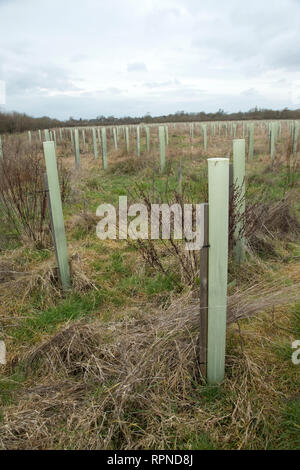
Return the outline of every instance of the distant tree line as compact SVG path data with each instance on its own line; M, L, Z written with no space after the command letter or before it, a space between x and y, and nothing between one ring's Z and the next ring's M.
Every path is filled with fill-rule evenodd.
M126 116L119 118L112 116L99 116L94 119L75 119L71 117L67 121L62 121L44 116L44 117L35 118L27 115L15 112L7 113L0 112L0 133L16 133L31 130L45 129L59 127L73 127L86 126L109 125L123 125L145 123L188 122L206 121L249 120L255 120L300 119L300 109L294 110L290 110L286 108L282 110L276 110L253 108L246 112L227 113L221 109L215 113L207 113L203 111L199 112L187 113L183 111L179 111L174 114L153 117L149 113L142 117L134 117Z
M0 133L16 133L23 132L29 130L34 130L51 128L61 126L62 124L59 120L50 118L45 116L38 118L34 118L25 114L15 112L7 113L0 112Z

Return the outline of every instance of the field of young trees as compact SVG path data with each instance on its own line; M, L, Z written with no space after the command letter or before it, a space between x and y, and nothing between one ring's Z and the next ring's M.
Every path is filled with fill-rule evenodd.
M144 123L100 126L94 124L46 128L26 125L19 134L6 129L0 136L0 341L7 351L0 367L0 449L300 449L299 365L293 347L300 338L300 176L299 120L239 120L213 121ZM184 247L186 240L166 239L150 240L100 240L96 233L98 206L104 203L118 206L119 196L127 196L129 204L194 204L206 203L212 208L214 194L229 204L226 210L227 225L221 233L212 230L200 251L187 251ZM217 383L207 382L203 338L207 333L207 294L211 299L225 279L227 305L223 305L226 327L225 376ZM208 159L226 158L234 164L232 173L228 164L226 195L219 185L209 184ZM215 278L210 277L213 267L207 260L214 252L213 238L227 242L215 264L225 252L226 263L217 267ZM52 142L58 169L59 191L54 194L53 171L49 169L45 142ZM245 176L237 182L235 164L245 156ZM223 340L222 333L208 326L208 338L216 338L217 347ZM234 153L237 139L247 152ZM63 219L58 219L57 199L62 203Z

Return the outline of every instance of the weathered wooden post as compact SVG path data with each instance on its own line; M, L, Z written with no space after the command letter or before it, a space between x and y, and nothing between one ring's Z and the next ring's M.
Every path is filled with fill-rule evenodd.
M104 127L103 126L101 130L102 136L102 155L103 169L106 170L108 166L107 157L107 145L106 128Z
M166 164L166 158L165 139L165 131L164 126L159 126L159 136L160 154L160 160L161 172L164 172Z
M95 128L92 128L92 137L93 141L94 155L94 159L97 160L98 158L98 152L97 145L96 132Z
M64 222L60 190L54 142L44 142L43 145L46 165L49 194L53 227L53 236L55 241L57 261L63 290L68 290L71 286L70 272L68 258L67 245Z
M202 238L202 245L200 253L200 333L199 358L200 370L203 378L207 379L207 346L208 324L208 273L209 233L208 229L209 223L208 217L209 211L209 205L207 203L201 204L200 231Z
M213 158L208 160L209 209L209 244L208 281L208 323L207 376L209 384L218 384L224 379L225 367L226 331L227 301L228 252L229 191L229 158Z
M79 170L80 168L80 155L79 138L79 133L78 129L76 129L74 130L75 148L75 161L76 169Z
M235 260L237 264L241 264L245 259L245 238L243 233L245 210L245 153L246 155L245 146L245 140L243 139L233 140L233 181L234 187L237 192L237 197L235 202L237 205L236 209L237 217L237 222L234 237L235 235Z

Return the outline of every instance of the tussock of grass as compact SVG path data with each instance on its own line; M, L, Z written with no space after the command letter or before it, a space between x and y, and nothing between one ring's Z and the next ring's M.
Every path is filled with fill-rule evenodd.
M22 392L17 405L4 414L4 425L0 426L3 448L55 448L57 437L55 431L63 422L66 430L59 432L59 446L66 447L112 449L157 448L161 449L173 447L168 428L176 428L186 420L185 406L192 406L191 396L195 396L195 384L201 382L197 359L199 322L199 301L191 304L189 297L159 315L144 316L142 320L105 324L74 323L28 353L21 362L30 377L35 376L38 385L32 390ZM250 404L250 394L259 381L261 387L265 389L267 385L262 383L262 365L255 364L246 353L241 354L241 350L228 358L228 376L225 387L230 390L230 396L226 395L226 406L232 411L224 417L209 418L205 409L199 408L202 420L196 422L200 432L206 432L216 423L240 430L239 447L251 446L251 439L259 433L268 434L264 411L258 401ZM243 295L235 294L229 300L229 323L249 317L273 305L295 300L295 293L283 288L279 297L273 297L272 304L266 295L261 296L261 285ZM223 400L221 391L201 391L207 402ZM170 423L170 408L176 404L178 408L174 423ZM249 426L244 426L246 408L249 414ZM49 324L55 324L55 316L49 312ZM63 386L58 388L58 381L63 382ZM75 319L73 306L71 319ZM275 292L269 289L268 296ZM96 388L98 396L93 395ZM77 441L79 435L84 436ZM27 400L28 393L31 399Z

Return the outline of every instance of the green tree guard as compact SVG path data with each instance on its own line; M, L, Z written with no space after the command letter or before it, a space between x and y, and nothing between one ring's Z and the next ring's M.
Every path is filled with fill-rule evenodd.
M206 124L204 124L202 125L203 133L203 137L204 147L204 151L207 152L207 128Z
M293 151L294 155L296 155L298 150L298 146L299 132L299 122L295 120L294 135Z
M76 129L74 130L75 146L75 165L77 170L81 169L80 168L80 155L79 138L79 133L78 129Z
M254 123L251 123L250 127L249 128L249 143L248 156L250 162L253 158L254 154Z
M272 168L274 167L274 163L276 147L276 123L274 122L272 122L270 126L270 150L271 162Z
M94 155L94 159L97 160L98 158L98 150L97 146L96 129L94 128L92 128L92 135L93 143Z
M141 154L140 145L140 128L138 125L136 129L137 146L137 155L139 158Z
M165 130L164 126L159 126L159 136L160 154L160 160L161 172L164 172L166 164L166 155L165 136Z
M107 155L107 145L106 128L104 127L103 126L101 131L102 135L102 155L103 169L106 170L108 166Z
M245 259L245 240L243 232L244 221L245 211L245 163L246 147L246 143L244 139L233 140L233 182L235 189L236 187L238 197L236 201L237 205L236 209L238 214L238 221L236 225L235 234L235 260L237 264L243 263Z
M113 128L113 132L114 146L115 150L119 149L118 148L118 133L116 128Z
M169 134L168 130L169 132L168 126L165 126L165 134L166 142L165 140L167 147L169 144Z
M62 285L64 291L70 290L71 286L70 271L69 267L66 236L60 191L58 174L54 142L44 142L43 145L46 165L49 194L53 226L53 236L55 241L57 261Z
M150 151L150 128L148 126L145 128L146 134L146 143L147 153L151 152Z
M208 339L207 362L207 373L208 383L212 385L221 383L224 379L225 369L226 329L227 303L228 250L229 193L229 158L214 158L208 160L209 209L209 257L208 280Z
M129 142L129 129L127 126L125 129L125 134L126 146L126 150L128 154L129 152L130 145Z

